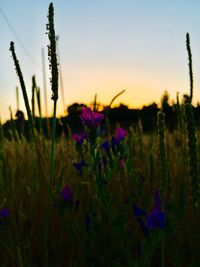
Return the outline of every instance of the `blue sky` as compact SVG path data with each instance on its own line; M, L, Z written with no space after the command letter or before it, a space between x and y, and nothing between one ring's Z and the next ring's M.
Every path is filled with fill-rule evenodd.
M76 101L90 103L97 92L99 101L105 104L109 102L115 94L124 89L127 91L119 98L118 102L126 103L131 107L137 107L155 101L159 102L164 90L168 90L172 99L175 99L177 90L181 94L189 92L188 62L185 41L186 32L190 33L193 58L194 80L194 103L200 100L200 1L196 0L150 0L67 0L54 0L56 33L60 36L59 47L64 84L66 105ZM29 97L31 96L31 77L35 73L38 85L43 89L41 57L41 47L45 48L47 59L47 49L48 39L46 34L47 12L50 1L33 0L7 1L0 0L0 6L36 64L27 56L7 24L0 12L1 39L0 46L0 56L1 60L0 69L0 114L3 119L8 118L8 105L12 106L13 111L16 111L15 86L19 84L14 68L9 48L9 42L14 40L17 54L24 76ZM49 82L49 72L47 72L48 95L49 101L49 114L51 114L51 94ZM58 104L58 114L62 114L63 110L61 98ZM24 109L23 101L20 97L20 108ZM48 64L46 60L46 67L48 70Z

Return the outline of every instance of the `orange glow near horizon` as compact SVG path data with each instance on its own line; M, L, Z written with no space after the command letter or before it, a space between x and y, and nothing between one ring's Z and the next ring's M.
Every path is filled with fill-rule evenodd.
M150 103L156 102L159 106L160 102L160 99L165 90L169 91L170 100L176 101L176 92L180 91L180 101L183 94L188 93L189 89L188 86L185 86L188 81L184 81L181 76L178 80L176 74L163 77L166 75L158 70L154 70L140 71L136 69L129 69L117 68L113 69L105 68L97 68L89 69L77 67L78 68L65 69L63 77L64 83L65 100L66 110L68 106L76 102L79 103L83 103L88 105L93 102L95 94L97 94L97 102L104 106L109 104L113 97L121 91L124 90L126 91L116 99L113 104L112 107L116 106L122 103L126 105L130 108L142 108L142 106L152 104ZM3 122L9 118L8 103L4 102L1 106L1 116ZM59 117L67 114L63 109L63 105L61 96L61 92L59 92L59 96L57 108L57 116ZM51 99L51 95L50 84L48 84L48 116L51 116L53 108L53 102ZM20 97L20 107L26 114L23 102L22 95ZM41 92L42 102L42 113L44 117L44 105L43 92ZM10 103L13 110L13 116L15 113L15 103ZM194 91L195 98L193 103L196 103L197 99L196 92ZM29 91L29 101L31 95ZM161 86L165 83L165 87ZM178 89L182 87L182 91Z

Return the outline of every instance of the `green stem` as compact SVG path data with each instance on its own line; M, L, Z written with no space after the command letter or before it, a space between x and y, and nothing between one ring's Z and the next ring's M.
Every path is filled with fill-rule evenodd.
M54 111L53 116L52 135L51 151L50 166L50 179L48 191L48 197L47 204L45 221L44 238L44 246L45 262L44 266L47 267L48 265L48 237L49 221L51 204L53 187L53 183L54 167L54 147L55 143L56 127L56 110L57 100L54 100Z
M164 230L162 235L162 239L161 243L162 241L161 248L161 266L164 267L165 267L165 234Z

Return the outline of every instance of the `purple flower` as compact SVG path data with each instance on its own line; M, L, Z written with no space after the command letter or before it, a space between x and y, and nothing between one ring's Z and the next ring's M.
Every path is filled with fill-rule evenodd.
M113 136L111 140L112 151L113 150L114 152L117 144L118 144L114 136Z
M148 213L147 213L142 209L134 205L133 208L134 215L136 216L137 220L141 227L145 235L144 226L148 229L164 229L166 220L166 215L161 209L160 197L159 190L156 190L154 197L154 205L152 210ZM145 217L145 224L144 222L140 217Z
M60 193L61 198L65 201L68 202L72 202L73 200L73 193L71 189L68 187L70 186L64 185L64 187L63 187L61 192Z
M108 141L107 140L103 142L101 146L101 149L105 149L106 152L109 156L110 154L110 145Z
M87 133L85 132L83 132L79 134L75 133L75 135L74 133L72 137L74 141L77 141L75 142L79 145L82 145L85 139L87 139Z
M125 130L122 128L116 128L114 137L117 144L120 143L121 140L124 140L127 134L126 130Z
M73 163L73 165L77 171L78 170L80 173L81 175L82 173L82 168L88 166L88 165L83 158L81 161L77 163Z
M112 137L111 142L112 150L115 151L116 146L123 140L124 140L127 134L126 130L125 130L122 128L116 128L115 133L116 134Z
M137 217L142 216L147 217L147 213L142 209L138 207L135 205L133 205L133 211L135 216Z
M83 108L82 111L82 115L81 113L80 117L82 121L85 125L90 127L91 126L99 126L103 119L104 119L104 115L97 112L93 112L90 108Z
M0 217L4 217L5 218L10 216L10 210L7 208L2 208L0 211Z
M149 214L148 214L146 223L148 228L157 228L164 229L166 220L166 214L162 211L161 210L160 197L159 190L156 190L154 197L154 204L153 208Z

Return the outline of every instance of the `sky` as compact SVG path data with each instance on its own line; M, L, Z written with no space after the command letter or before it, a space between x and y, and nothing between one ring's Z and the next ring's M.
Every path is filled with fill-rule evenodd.
M186 47L186 33L189 32L193 59L194 89L194 104L200 101L200 0L194 0L95 0L53 0L55 16L55 31L59 37L58 48L64 86L65 104L69 105L75 102L82 103L91 103L97 93L97 100L103 104L108 104L117 93L125 89L125 93L116 100L116 104L122 103L126 104L131 108L137 108L155 102L159 103L163 92L167 89L171 100L175 100L177 91L182 95L189 92L188 57ZM37 85L41 88L42 106L42 113L45 115L43 85L42 62L41 51L43 47L45 51L46 79L48 95L48 115L52 115L52 105L47 54L48 37L46 33L47 16L50 0L22 0L18 1L10 0L0 0L0 32L1 36L0 47L0 116L3 121L9 118L9 105L16 113L16 95L15 90L16 86L20 87L9 48L10 41L14 41L16 51L24 77L29 98L31 102L31 84L32 76L36 75ZM62 115L64 109L60 92L59 91L58 110L58 116ZM25 110L22 95L20 90L20 109Z

